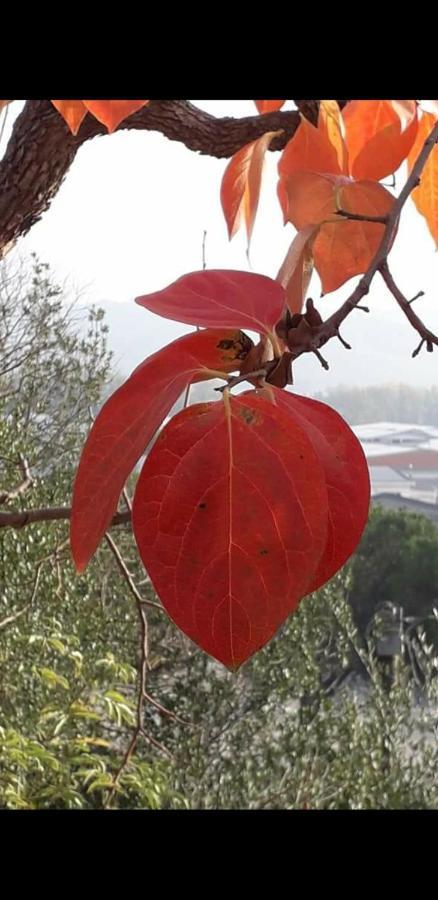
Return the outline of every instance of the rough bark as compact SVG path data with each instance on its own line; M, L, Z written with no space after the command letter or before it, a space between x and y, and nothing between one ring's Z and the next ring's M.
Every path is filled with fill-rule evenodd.
M48 100L29 100L17 119L5 154L0 164L0 257L6 253L20 236L26 234L48 208L59 188L80 146L94 137L106 135L106 129L90 115L86 116L77 136L73 136L62 118ZM283 134L272 143L272 150L281 150L297 129L300 120L297 112L277 112L236 119L229 117L216 118L184 100L155 100L120 124L119 129L157 130L168 138L182 143L190 150L218 158L229 158L243 146L268 131L283 129ZM315 119L316 101L299 101L305 115Z

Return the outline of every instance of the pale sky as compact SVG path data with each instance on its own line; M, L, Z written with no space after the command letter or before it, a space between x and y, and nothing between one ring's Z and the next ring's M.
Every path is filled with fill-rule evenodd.
M154 132L124 131L87 142L80 150L48 212L17 245L17 252L24 256L34 250L51 267L56 277L84 290L84 300L104 304L108 300L126 304L126 316L130 315L135 296L163 288L183 274L202 267L202 236L206 229L206 267L249 270L244 230L229 242L219 197L221 180L227 161L200 156ZM395 279L408 298L422 288L427 296L418 301L415 308L432 330L438 332L438 255L423 219L408 200L389 262ZM276 193L278 153L268 153L260 203L251 246L251 270L275 277L295 232L291 224L284 227ZM174 324L143 310L146 355L188 330L186 326ZM390 349L390 321L404 322L402 314L377 275L367 302L376 317L386 324ZM438 383L438 351L406 362L406 383L422 373L422 382ZM247 116L257 112L252 101L202 101L192 101L213 115ZM353 279L318 304L323 317L328 316L351 291L357 281ZM10 108L0 152L1 156L14 119L24 105L18 100ZM309 292L317 302L320 292L319 278L314 274ZM319 364L315 359L302 360L303 372ZM403 185L403 168L397 175L397 191ZM363 316L364 343L368 317ZM412 331L412 350L418 338ZM343 329L348 340L348 326Z

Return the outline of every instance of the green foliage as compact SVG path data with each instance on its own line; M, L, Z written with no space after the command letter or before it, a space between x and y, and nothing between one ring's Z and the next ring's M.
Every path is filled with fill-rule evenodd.
M403 608L404 615L410 617L421 617L430 614L434 606L438 606L438 528L428 518L408 512L387 510L378 506L373 510L361 542L352 560L350 601L356 621L363 632L377 611L385 604Z

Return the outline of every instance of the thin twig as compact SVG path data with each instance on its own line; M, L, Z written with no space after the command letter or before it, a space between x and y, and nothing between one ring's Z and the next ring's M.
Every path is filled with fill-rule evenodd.
M373 223L377 223L386 225L388 221L388 215L378 216L371 216L359 214L352 213L342 209L336 210L336 215L351 220L357 221L361 221Z
M421 341L417 349L413 352L412 356L417 356L425 342L429 353L433 351L433 345L438 345L438 337L431 332L423 323L412 309L411 304L402 293L396 284L390 272L387 261L380 265L380 273L386 285L412 326L420 335Z
M105 533L105 539L115 559L119 569L129 588L137 604L143 604L159 610L163 612L163 607L159 604L144 598L142 596L139 592L129 571L118 547L109 533Z
M0 631L20 618L27 610L31 608L35 600L38 588L42 566L47 560L43 559L38 563L35 576L31 597L24 607L23 607L15 613L8 616L0 622Z
M213 390L223 393L226 389L230 389L239 384L251 378L260 377L264 377L268 374L268 370L265 368L261 368L256 370L233 377L229 379L227 383L216 388Z
M20 496L26 492L33 483L34 480L31 474L28 461L22 454L19 454L19 464L21 471L23 480L18 486L11 490L0 493L0 503L5 503Z

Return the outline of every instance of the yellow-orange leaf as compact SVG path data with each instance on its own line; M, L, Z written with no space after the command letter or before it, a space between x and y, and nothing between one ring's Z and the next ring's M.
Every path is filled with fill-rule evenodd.
M318 130L323 134L335 150L340 170L343 174L348 174L348 153L345 141L345 127L340 109L336 100L321 100L319 108L318 125Z
M390 100L355 100L348 103L343 110L343 116L346 132L346 142L349 156L350 174L357 179L372 179L378 181L388 176L396 171L408 154L415 139L418 123L414 101L394 101L400 104L398 111ZM409 117L408 109L411 104Z
M149 100L84 100L83 102L88 110L103 124L107 127L109 133L113 132L123 120L149 103Z
M255 104L259 113L262 114L270 112L279 110L284 104L286 100L254 100Z
M435 145L424 167L419 185L412 193L412 198L419 212L425 217L429 230L438 246L438 147ZM436 123L436 116L430 113L423 113L419 125L416 139L408 158L408 166L410 172L426 140Z
M302 116L300 126L286 146L278 165L279 177L283 179L296 172L305 170L319 173L342 174L335 148L328 138L326 133L313 126L306 118Z
M242 218L245 223L249 243L258 206L264 158L266 152L273 138L282 132L276 131L267 133L257 140L246 145L233 156L226 168L221 185L221 202L228 229L230 240L238 230L242 222Z
M291 244L276 278L285 289L287 298L287 305L291 313L301 313L313 269L313 258L312 247L320 226L308 225L297 233Z
M52 103L64 119L66 122L71 132L76 135L84 118L87 114L87 110L82 100L51 100Z
M377 216L386 215L394 202L392 195L382 186L372 181L354 182L344 177L301 172L290 177L285 184L289 198L290 221L299 231L310 225L321 225L314 241L313 254L316 268L320 276L324 293L334 291L350 278L366 271L381 241L384 226L380 223L353 221L340 217L335 213L339 209L366 216Z

